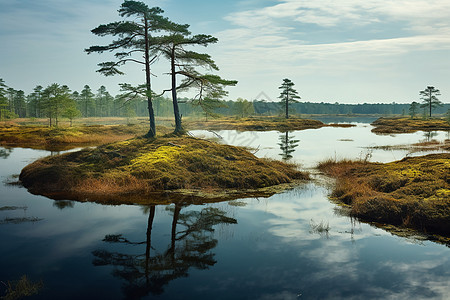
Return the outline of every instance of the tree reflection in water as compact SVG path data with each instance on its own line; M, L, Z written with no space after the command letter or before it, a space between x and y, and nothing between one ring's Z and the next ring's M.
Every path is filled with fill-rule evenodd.
M153 248L151 237L155 215L155 205L147 208L149 213L146 238L144 242L132 242L121 235L107 235L102 241L110 243L119 243L127 245L146 245L144 254L133 254L114 252L110 252L106 250L99 250L93 251L94 258L93 263L96 267L109 265L114 266L113 275L126 281L123 288L126 299L138 299L151 293L155 295L162 294L165 286L171 281L181 277L187 277L190 268L207 269L216 263L212 249L219 243L213 236L214 226L220 224L238 224L236 219L227 217L223 211L217 208L210 207L204 208L200 211L192 211L180 212L188 205L177 204L165 208L172 214L171 237L170 243L165 251L160 252Z
M279 154L282 158L285 161L290 159L294 156L291 155L299 145L297 144L301 141L300 140L296 140L289 136L289 132L286 131L285 133L281 133L279 137L280 144L279 142L278 144L280 147L281 153Z
M429 142L433 140L438 134L438 132L434 131L425 131L423 135L424 136L424 140L425 142Z
M0 158L6 159L6 157L7 159L12 152L14 150L11 148L2 148L4 149L0 149Z

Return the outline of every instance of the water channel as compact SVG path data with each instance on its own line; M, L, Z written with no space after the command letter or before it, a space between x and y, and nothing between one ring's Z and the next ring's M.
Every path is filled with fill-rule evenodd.
M179 204L151 206L118 205L114 206L54 200L30 194L25 188L7 183L14 182L23 167L37 158L53 154L47 151L18 148L0 149L0 281L16 280L26 274L30 280L43 281L43 290L31 299L309 299L426 299L448 299L450 295L450 250L447 246L413 237L399 237L377 227L350 219L327 198L330 186L320 179L268 198L251 198L200 205ZM196 136L212 136L226 143L250 147L257 156L278 159L288 158L306 169L312 168L320 161L327 158L367 158L371 161L389 162L411 155L407 150L388 151L368 148L374 146L410 144L430 139L430 135L422 132L412 134L378 135L371 133L371 126L365 123L357 123L355 128L326 128L282 133L277 132L197 131L191 133ZM449 138L447 132L438 132L432 138L438 140Z

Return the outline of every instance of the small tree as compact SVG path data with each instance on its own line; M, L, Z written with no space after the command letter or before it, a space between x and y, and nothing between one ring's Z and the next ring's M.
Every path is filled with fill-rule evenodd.
M442 102L436 97L440 95L441 95L439 90L432 86L428 86L425 90L419 92L420 96L421 96L421 100L423 100L423 104L420 106L423 108L427 108L429 111L429 117L431 117L432 113L432 109L438 106L442 106Z
M70 89L65 85L62 86L58 84L54 83L47 87L43 92L43 107L46 114L49 119L49 125L51 126L53 125L58 126L58 119L63 113L68 106L73 101L71 98ZM53 120L55 121L53 124Z
M419 103L414 101L410 104L409 111L411 118L415 118L418 112L419 108Z
M282 85L278 88L281 89L281 93L279 97L277 98L282 99L280 103L283 108L285 111L285 116L287 120L289 117L289 105L292 103L298 102L297 98L298 99L302 99L300 98L302 97L298 96L298 92L293 88L294 84L290 79L284 78Z
M70 121L70 127L72 127L73 121L73 119L80 117L81 117L82 114L81 113L78 109L76 105L75 101L70 101L64 111L62 115L64 117L68 118Z
M6 85L3 79L1 77L0 80L0 120L6 119L5 118L9 111L7 110L8 104L8 99L6 95L8 87Z
M83 117L88 117L93 115L89 113L93 109L94 95L89 85L85 85L78 98Z
M247 100L242 98L238 98L234 104L234 113L242 118L246 117L254 113L254 110L253 103Z

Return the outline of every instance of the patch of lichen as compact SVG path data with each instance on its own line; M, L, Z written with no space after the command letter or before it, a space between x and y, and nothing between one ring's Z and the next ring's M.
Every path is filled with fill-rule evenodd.
M379 118L371 124L376 128L372 128L372 132L377 133L410 133L418 131L427 131L446 130L450 130L450 124L445 119L441 118L420 119L416 118L403 118Z
M186 123L186 127L190 130L200 129L223 130L227 129L232 130L247 131L245 130L260 131L264 131L275 130L282 131L295 130L314 129L326 126L350 127L355 125L347 124L335 124L327 125L317 120L294 118L289 118L289 119L277 117L260 117L238 118L224 117L222 118L214 119L207 121L192 121Z
M257 158L243 148L218 144L210 141L188 137L169 136L150 140L142 137L100 146L94 149L87 149L41 159L29 165L22 170L19 179L31 192L49 196L58 195L77 200L93 197L97 199L102 195L117 196L136 194L145 195L179 190L200 191L204 193L223 193L223 190L231 190L243 193L250 190L255 194L258 190L281 184L291 183L296 180L308 179L308 175L297 170L295 166L278 161Z
M70 127L56 127L24 125L0 125L0 145L12 147L27 147L36 149L57 150L65 150L86 145L98 145L111 142L129 139L137 135L141 135L146 132L146 128L141 125L98 125ZM165 132L165 128L157 128Z
M435 154L419 157L409 157L399 161L385 164L375 163L366 163L358 161L328 162L323 163L318 167L329 175L337 179L336 185L331 197L351 206L351 213L355 216L371 221L382 222L416 228L421 230L441 233L445 235L450 235L450 153Z

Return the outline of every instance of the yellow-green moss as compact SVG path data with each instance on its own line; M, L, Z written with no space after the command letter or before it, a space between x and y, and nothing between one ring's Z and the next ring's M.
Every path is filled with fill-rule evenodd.
M427 231L434 231L450 236L450 153L435 154L419 157L411 157L395 162L385 164L375 163L365 163L357 161L333 162L327 162L320 165L320 169L337 179L336 187L332 194L334 198L347 204L351 205L351 212L355 216L373 221L384 222L412 227Z
M92 196L97 200L103 195L107 198L133 194L149 195L149 193L186 190L195 191L195 195L210 194L221 194L225 191L230 191L234 194L249 192L270 194L274 192L269 187L281 184L291 183L296 180L307 179L308 175L297 170L295 166L278 161L260 159L242 148L219 144L209 141L187 137L163 137L152 140L140 138L104 145L94 149L87 149L62 155L45 158L37 161L24 168L19 178L30 191L48 196L63 195L67 198L78 199L85 199Z

